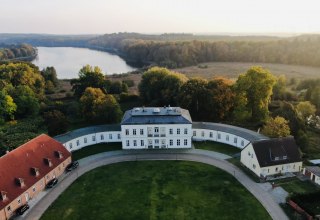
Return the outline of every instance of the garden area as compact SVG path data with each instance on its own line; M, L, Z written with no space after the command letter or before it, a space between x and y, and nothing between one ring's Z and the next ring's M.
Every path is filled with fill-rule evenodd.
M225 144L211 141L206 141L198 142L194 141L193 144L196 149L199 149L213 151L225 154L231 156L232 156L241 152L241 149Z
M145 161L141 162L127 162L110 165L98 168L82 176L73 183L49 208L41 218L42 220L59 219L160 219L271 219L264 208L234 177L219 169L208 165L193 162L171 161Z
M105 143L93 145L86 147L83 148L76 151L72 152L72 159L74 160L78 160L92 155L109 151L121 150L122 149L122 145L121 142L119 143Z

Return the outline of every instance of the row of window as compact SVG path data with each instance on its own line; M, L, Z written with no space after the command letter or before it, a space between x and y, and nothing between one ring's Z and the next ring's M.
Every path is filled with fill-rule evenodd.
M166 146L166 139L160 139L162 140L156 139L154 140L154 144L152 139L149 139L148 142L148 146L156 145L160 145L161 142L161 146ZM139 143L140 143L140 146L143 147L145 146L145 141L143 140L137 140L133 140L132 143L135 148ZM176 140L176 145L179 146L181 146L181 140L179 139ZM170 139L169 142L169 146L173 146L174 144L174 140ZM188 139L184 139L183 142L184 146L187 146L188 144ZM130 140L126 140L126 146L129 147L130 145Z
M29 199L29 194L30 193L26 192L24 194L26 201L27 202L28 202L30 198ZM18 206L22 204L21 196L17 198L17 202ZM39 189L42 189L43 187L44 182L42 179L39 183ZM32 192L35 193L36 191L36 183L32 188ZM7 206L7 210L8 212L12 212L11 206L9 206L11 205ZM57 177L55 175L55 171L53 171L53 175L52 178L53 178ZM47 175L46 176L47 180L49 180L50 176L49 174ZM65 167L65 163L63 161L62 165L63 169ZM59 164L58 169L60 171L61 171L61 167Z
M20 205L22 201L21 197L18 197L17 200L18 205ZM28 203L29 197L29 193L27 192L25 194L26 200ZM32 192L35 193L36 191L36 186L35 184L32 188ZM7 205L7 211L10 212L12 211L10 204L8 207ZM40 181L39 187L42 188L43 184L43 181Z
M166 131L166 128L164 127L153 127L155 128L148 127L147 130L148 135L153 134L161 134L165 135ZM175 130L175 134L180 135L182 130L182 129L178 128L176 129ZM137 135L138 129L132 129L132 135ZM174 129L172 128L169 129L169 134L172 135L174 134ZM183 130L183 134L187 135L188 134L188 130L189 129L185 128ZM125 129L125 135L130 135L130 129ZM144 129L139 129L139 133L140 135L144 135Z
M270 171L270 169L263 169L262 171L263 173L267 171L268 174ZM280 170L280 168L279 167L275 167L275 172L279 172ZM290 165L286 165L286 169L290 169L292 167ZM284 166L281 166L281 171L284 171ZM256 167L256 166L254 163L253 166L254 170ZM293 164L293 169L295 169L295 164Z
M92 141L96 141L96 135L93 135L91 138ZM105 138L105 137L102 133L100 136L100 140L104 140ZM112 140L114 138L112 134L109 134L109 140ZM80 144L80 140L78 140L80 139L76 140L76 146L79 146ZM85 137L83 141L86 144L88 141L87 137ZM120 133L119 135L118 133L116 138L119 140L121 139ZM70 141L69 146L69 148L72 149L73 145Z
M236 145L238 142L238 141L237 137L234 137L233 141ZM219 132L217 135L217 139L220 140L221 140L221 135ZM229 135L226 135L225 138L226 141L229 141L230 140ZM201 131L201 137L205 137L205 132L203 131ZM213 138L213 132L209 132L209 137L212 138ZM196 131L193 131L193 136L196 136L197 135ZM242 139L241 144L241 146L244 146L244 142Z

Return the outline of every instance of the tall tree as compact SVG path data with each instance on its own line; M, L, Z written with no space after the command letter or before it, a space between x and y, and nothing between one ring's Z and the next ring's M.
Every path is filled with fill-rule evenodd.
M274 118L270 118L268 119L263 127L261 132L265 135L269 137L286 137L290 135L290 129L288 123L289 122L282 117L277 116Z
M251 121L262 122L267 119L269 111L268 110L268 105L270 101L270 98L272 94L272 89L275 82L275 78L269 71L262 68L263 67L254 66L249 69L245 74L241 74L238 78L235 85L235 90L239 95L243 95L245 97L246 103L245 105L251 114Z
M229 115L232 110L234 106L234 102L235 94L232 90L231 87L233 83L233 82L225 78L216 78L214 79L209 81L208 84L208 89L210 92L210 102L207 104L210 105L210 111L208 112L210 115L210 121L219 121L223 120Z
M48 128L48 134L51 136L55 136L66 132L69 125L68 119L67 118L62 112L57 110L52 110L54 111L45 112L43 117L44 117L46 123Z
M112 123L119 122L121 118L122 114L120 107L118 103L115 98L111 95L105 95L100 88L96 88L88 87L83 94L80 99L80 103L83 116L88 120L91 120L95 122L104 123L102 122L108 123Z
M308 101L302 101L304 102L299 102L299 103L296 107L297 111L299 115L304 120L306 120L307 117L314 115L316 111L316 107Z
M39 101L32 89L27 86L23 86L21 85L14 88L12 87L8 89L9 94L12 96L17 106L16 116L21 118L25 117L34 116L38 114L40 109L40 106Z
M204 79L198 78L193 78L195 79L191 79L184 84L183 85L180 92L179 97L179 102L181 107L187 108L190 112L193 118L197 120L203 120L208 119L208 115L210 111L210 91L208 88L208 81Z
M104 91L105 79L105 78L100 68L96 66L95 67L89 66L91 65L87 65L80 69L79 74L79 78L71 81L72 87L73 85L72 89L74 92L75 96L80 97L86 89L88 87L99 88Z
M182 74L171 71L165 68L153 67L147 71L143 74L141 82L139 85L139 89L140 95L145 103L156 106L171 105L177 105L178 101L177 98L177 94L179 94L182 84L187 81L187 77Z
M11 85L14 87L21 86L19 85L27 86L36 94L37 98L42 99L44 99L45 84L45 80L36 66L30 63L27 63L19 62L17 63L12 63L4 64L0 65L0 81L2 81L1 85L0 86L4 86ZM1 89L4 87L0 88Z
M14 118L14 114L17 108L17 107L13 100L11 96L10 96L3 90L1 90L0 93L0 120L1 118L4 122L7 119L12 119Z
M280 75L280 76L276 78L276 81L273 87L273 93L272 98L275 100L283 99L285 98L286 90L286 79L285 75Z
M54 67L47 67L41 71L42 76L43 76L46 81L51 81L55 87L58 85L58 80L56 71Z
M280 104L280 108L274 111L273 114L275 116L280 116L284 118L289 122L289 126L292 134L296 137L297 136L299 131L303 132L305 131L305 127L304 123L300 117L299 116L297 111L293 105L291 103L287 102L283 102Z

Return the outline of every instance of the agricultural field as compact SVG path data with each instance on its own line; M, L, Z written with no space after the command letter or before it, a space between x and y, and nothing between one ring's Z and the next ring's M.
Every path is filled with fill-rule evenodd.
M209 79L213 77L217 77L222 76L229 78L236 79L240 73L244 73L252 66L261 66L269 70L273 74L277 76L283 74L288 78L296 78L300 79L313 78L320 78L320 67L313 67L293 65L280 64L262 63L255 63L233 62L211 62L209 63L203 63L196 66L193 66L175 69L173 70L178 72L183 73L188 77L201 77Z
M100 167L84 175L75 181L49 208L42 217L41 220L60 219L140 219L140 220L147 219L271 219L267 212L259 202L231 175L217 168L207 165L193 162L171 161L141 161L137 162L127 162Z

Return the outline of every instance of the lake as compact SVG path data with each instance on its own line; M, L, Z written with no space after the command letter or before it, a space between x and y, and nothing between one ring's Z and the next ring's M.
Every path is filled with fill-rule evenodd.
M124 73L135 70L135 68L128 65L121 57L105 52L98 51L85 48L61 47L37 47L38 51L38 56L32 63L39 66L40 70L48 66L52 66L56 69L58 78L61 79L70 79L78 77L78 73L81 68L87 64L94 66L99 66L106 75L115 74Z

